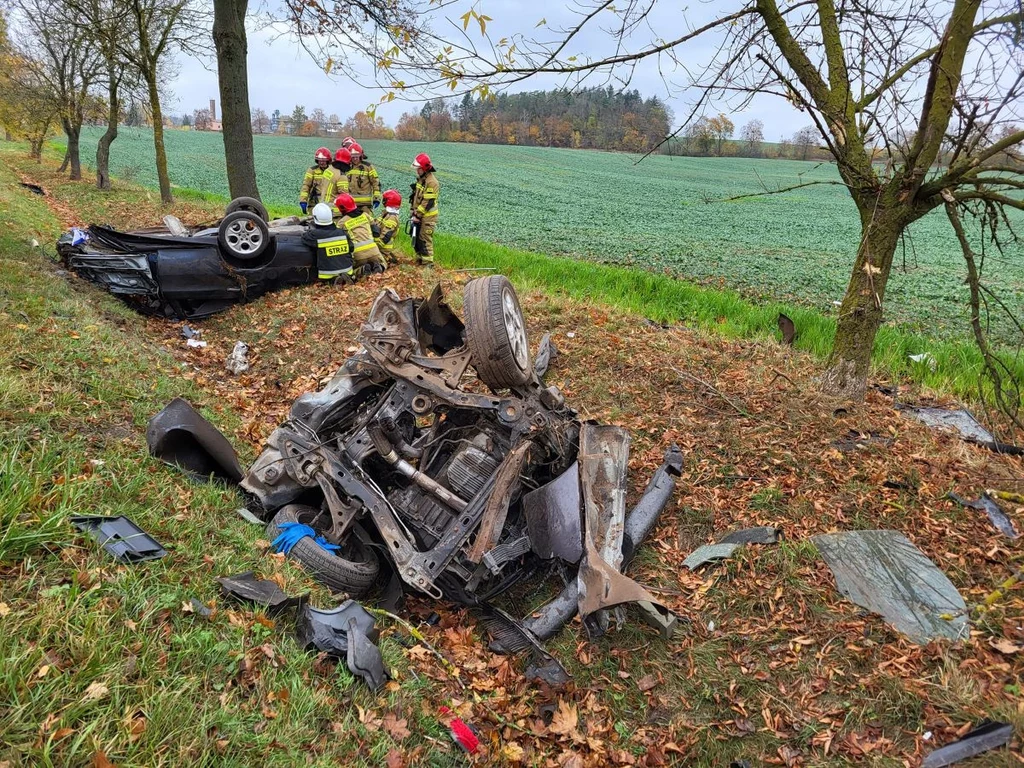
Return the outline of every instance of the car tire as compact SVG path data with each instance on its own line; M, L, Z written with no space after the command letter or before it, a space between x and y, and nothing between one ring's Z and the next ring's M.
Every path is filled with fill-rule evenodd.
M256 259L263 255L269 247L271 241L269 229L266 222L250 211L238 210L224 217L218 226L218 244L226 256L243 261L248 261Z
M349 534L342 548L336 553L327 551L309 537L299 539L288 555L299 562L318 581L334 591L348 593L353 596L363 595L376 583L380 570L379 562L375 553L360 542L356 536ZM266 529L268 539L272 540L280 534L279 524L297 522L312 526L316 530L315 521L323 514L318 510L307 505L291 504L280 508Z
M267 210L260 200L252 197L247 197L243 196L232 200L225 208L225 217L237 211L247 211L255 214L265 221L269 221L269 215Z
M523 314L513 286L504 275L491 275L468 282L464 288L465 337L478 378L493 389L521 386L530 380L532 370L528 341Z

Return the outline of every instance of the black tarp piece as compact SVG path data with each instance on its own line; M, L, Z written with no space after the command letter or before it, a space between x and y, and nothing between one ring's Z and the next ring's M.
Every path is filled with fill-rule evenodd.
M267 613L272 614L278 613L293 607L301 607L306 603L308 595L292 597L286 594L272 581L259 578L255 576L254 572L250 571L231 576L217 578L224 596L237 601L251 603L267 608Z
M243 475L235 450L221 432L203 417L186 401L181 398L175 398L161 411L150 419L147 429L147 443L151 455L169 464L179 467L197 479L206 480L212 477L234 484L238 483Z
M126 517L78 516L70 518L70 523L80 530L88 533L110 554L120 562L131 564L163 557L167 554L166 550L154 539Z
M372 690L379 688L388 679L382 657L375 643L379 633L375 628L375 619L360 604L348 599L337 608L329 611L318 610L306 605L299 613L297 624L297 635L300 645L309 650L315 649L339 658L345 658L348 668L354 675L363 679Z
M722 538L718 543L723 544L733 543L742 544L776 544L782 536L780 529L772 526L758 526L739 530L731 533Z
M914 642L923 643L939 638L958 640L968 638L970 629L964 600L943 572L900 532L891 530L862 530L815 536L811 538L834 575L838 590L854 603L882 616L898 631L906 635Z
M953 410L934 407L922 407L918 408L907 408L903 411L931 428L940 428L951 429L959 433L963 439L974 442L983 443L992 443L994 438L969 411L962 409Z
M968 733L960 740L932 752L922 761L922 768L942 768L1002 746L1009 742L1013 734L1013 729L1012 725L995 722L988 722L980 725Z

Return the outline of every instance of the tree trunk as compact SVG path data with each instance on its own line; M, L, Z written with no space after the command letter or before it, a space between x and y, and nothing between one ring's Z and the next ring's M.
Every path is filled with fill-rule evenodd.
M891 211L880 209L873 211L869 208L862 212L862 237L846 294L842 303L832 352L826 369L821 378L822 391L843 399L857 400L864 398L875 337L883 319L882 309L885 291L899 238L905 226L904 219Z
M70 180L81 180L80 145L80 137L81 125L74 125L70 120L62 120L63 127L67 138L67 149L64 161L61 167L61 171L70 166Z
M111 183L109 171L109 159L110 145L116 138L118 133L119 103L119 80L112 66L108 76L108 124L105 132L98 142L96 156L96 184L98 189L105 190L111 189Z
M170 184L164 140L164 131L158 87L156 80L156 72L152 71L146 75L153 126L156 170L158 175L160 194L162 203L167 204L173 203L173 197Z
M217 54L219 88L222 112L222 128L228 181L231 197L249 196L259 199L254 162L253 143L247 73L247 39L244 24L248 0L214 0L213 36Z

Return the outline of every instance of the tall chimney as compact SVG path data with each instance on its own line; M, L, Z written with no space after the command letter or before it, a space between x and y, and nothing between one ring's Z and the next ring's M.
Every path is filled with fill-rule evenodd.
M215 99L210 99L210 120L216 120L216 103Z

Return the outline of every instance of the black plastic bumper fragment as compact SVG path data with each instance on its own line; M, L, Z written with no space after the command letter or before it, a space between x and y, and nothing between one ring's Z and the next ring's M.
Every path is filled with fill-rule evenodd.
M216 578L221 586L222 593L225 597L241 602L253 603L266 608L268 613L277 613L293 607L301 608L306 602L309 595L295 596L289 596L272 581L256 577L253 571L249 571L232 576Z
M119 561L128 564L161 558L168 552L154 539L126 517L77 516L70 518L70 522L78 529L88 533L95 538L106 551Z
M169 464L179 467L197 479L206 480L211 476L237 485L243 475L235 450L221 432L202 416L186 401L181 398L175 398L162 410L149 420L146 437L151 455Z

